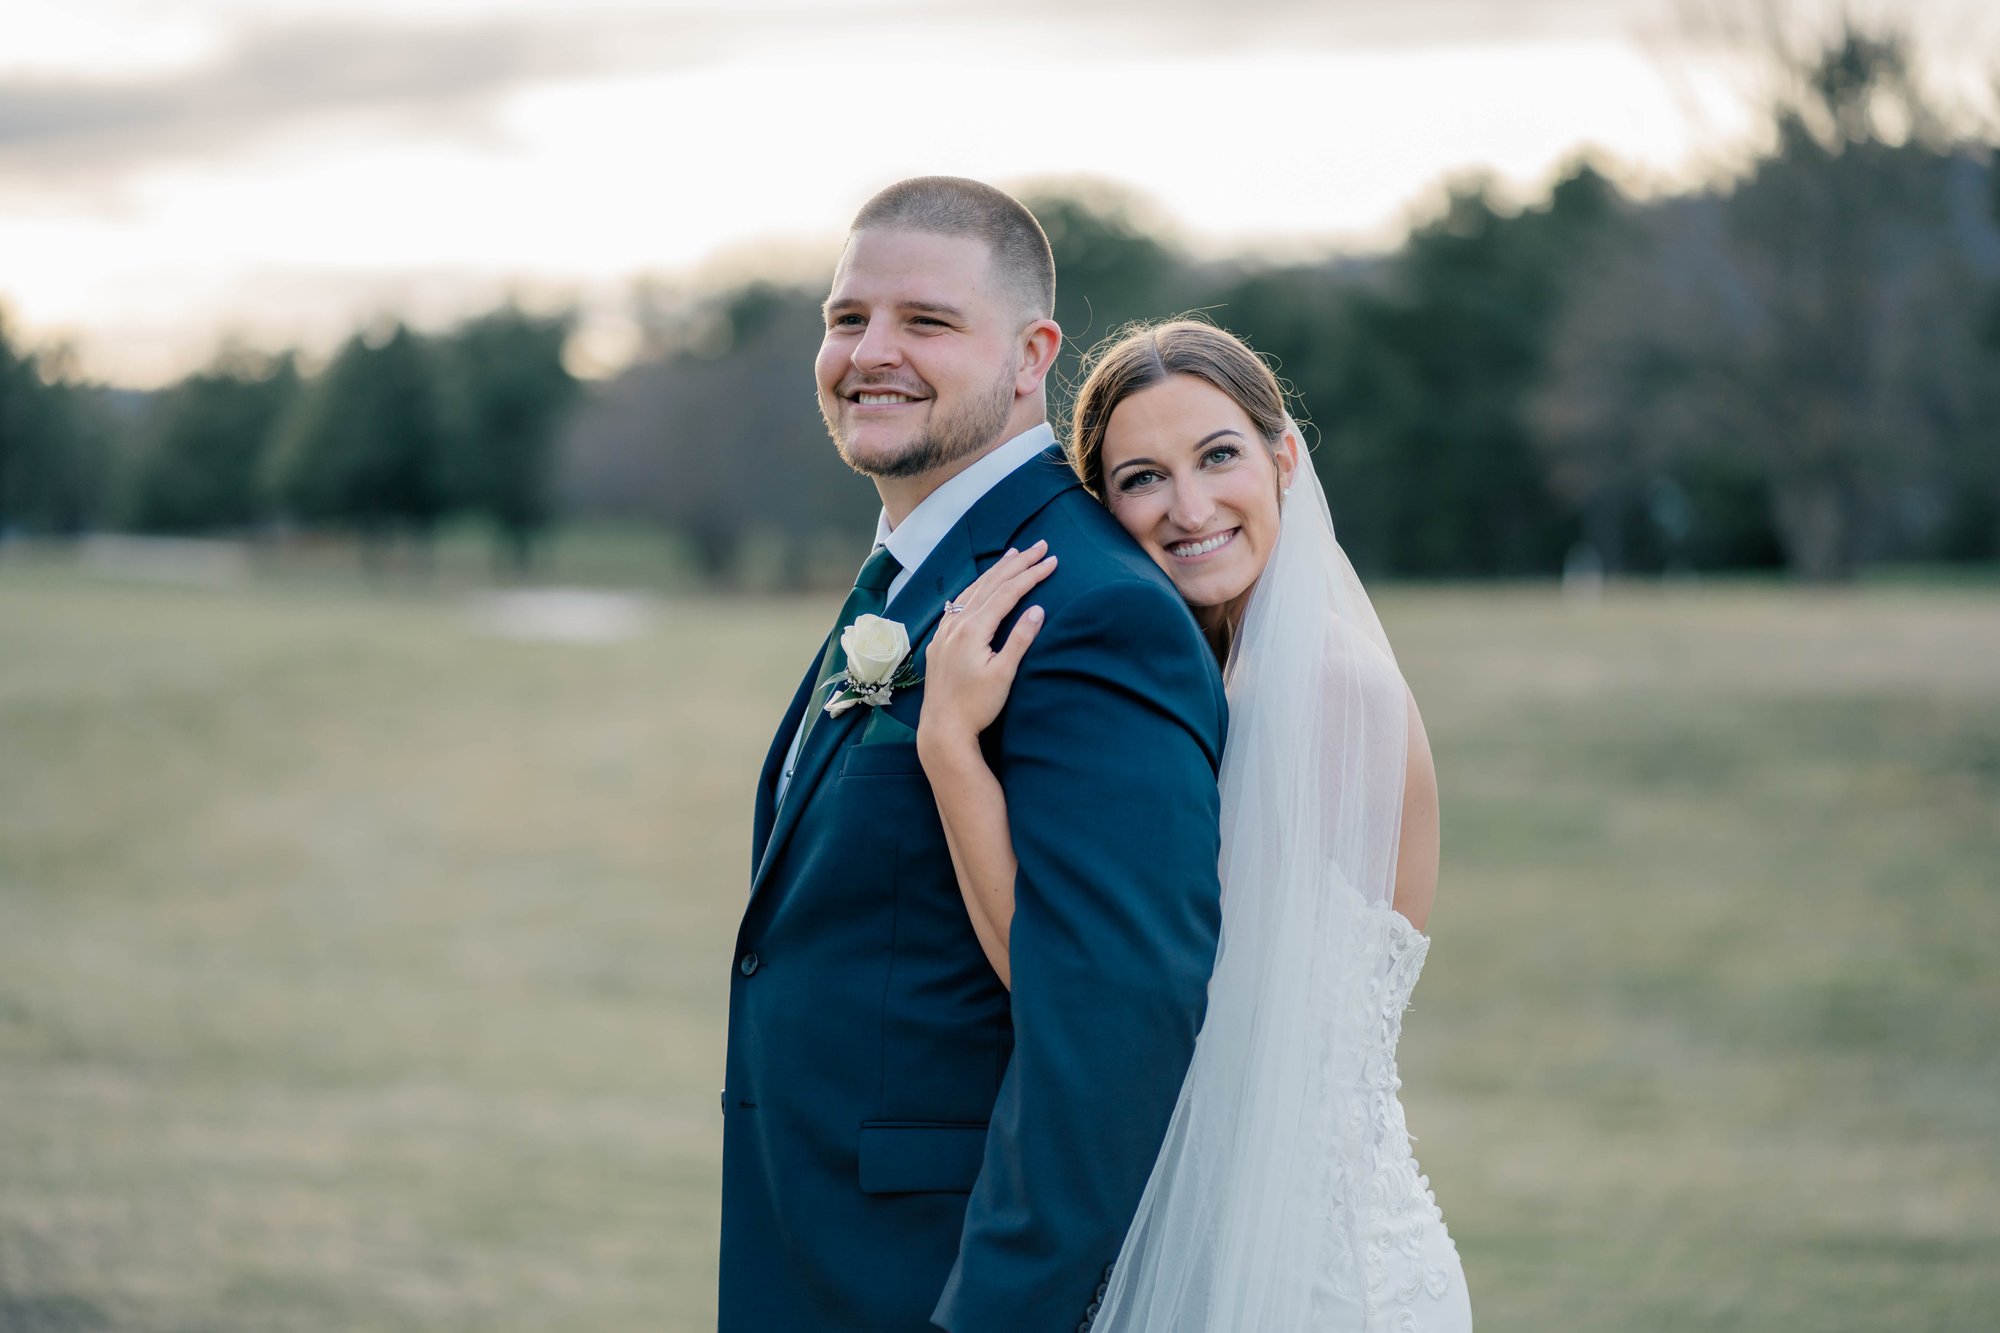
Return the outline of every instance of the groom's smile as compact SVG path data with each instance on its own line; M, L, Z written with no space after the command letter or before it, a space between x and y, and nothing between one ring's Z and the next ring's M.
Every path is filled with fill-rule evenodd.
M857 376L837 391L842 404L838 421L828 422L845 455L851 449L865 450L873 441L868 438L878 427L898 433L887 437L899 441L908 438L910 431L922 432L925 424L924 415L934 396L924 388L899 384L869 383Z
M843 388L842 396L857 409L896 408L927 401L930 396L919 391L879 387Z

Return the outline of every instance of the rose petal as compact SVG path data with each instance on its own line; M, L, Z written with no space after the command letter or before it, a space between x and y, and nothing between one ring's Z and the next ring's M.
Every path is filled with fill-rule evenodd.
M862 685L877 685L889 681L911 652L906 626L901 623L871 614L863 614L843 630L841 636L842 649L848 660L848 673L853 682Z

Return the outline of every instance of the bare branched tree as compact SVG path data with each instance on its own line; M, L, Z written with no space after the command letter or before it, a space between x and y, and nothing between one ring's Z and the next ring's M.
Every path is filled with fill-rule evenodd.
M1970 292L1998 276L1991 223L1966 214L1963 185L1988 171L1977 120L1931 89L1904 21L1782 0L1690 0L1683 8L1691 42L1726 52L1759 88L1771 137L1739 177L1722 187L1715 208L1668 208L1648 219L1649 243L1626 253L1559 332L1552 379L1537 412L1558 471L1586 505L1633 487L1635 474L1693 454L1743 460L1763 481L1789 565L1808 580L1843 580L1923 513L1911 494L1964 439L1978 407L1967 402Z

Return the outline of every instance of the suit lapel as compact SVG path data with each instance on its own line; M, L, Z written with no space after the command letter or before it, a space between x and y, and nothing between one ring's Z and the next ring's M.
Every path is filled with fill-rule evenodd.
M1005 547L1012 533L1062 491L1080 485L1058 446L1050 448L1001 480L952 528L914 572L884 613L906 625L920 674L924 653L947 600L962 591ZM751 894L753 902L777 862L806 805L845 741L858 733L869 708L865 704L817 722L799 756L783 801L767 816L775 797L776 777L805 708L817 702L808 697L815 683L809 675L795 698L768 758L758 792L756 823L758 856Z
M826 649L822 642L788 707L761 769L755 797L753 820L753 870L761 863L770 838L777 808L777 786L787 756L816 682L813 678Z
M1014 471L971 508L964 521L970 550L982 568L1004 551L1022 527L1058 495L1081 486L1060 445L1052 446Z
M892 618L903 622L911 639L917 673L922 674L925 655L946 601L963 590L978 574L966 526L963 522L948 532L914 573L887 612Z
M798 822L803 810L842 740L857 729L868 711L867 705L859 705L836 716L822 717L814 726L800 752L783 800L777 804L771 834L765 845L752 883L751 896L753 901ZM825 701L814 696L806 701L806 706L822 706ZM790 738L787 734L784 745L789 749Z
M941 617L944 603L960 593L1003 552L1021 527L1059 493L1080 485L1058 445L1029 460L994 486L940 542L888 609L892 617L903 621L920 653Z

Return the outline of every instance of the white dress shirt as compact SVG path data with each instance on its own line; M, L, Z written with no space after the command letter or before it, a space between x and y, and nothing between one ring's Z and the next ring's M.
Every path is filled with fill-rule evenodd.
M1044 422L1006 441L936 488L898 525L891 527L886 509L879 514L874 547L886 546L902 568L889 586L886 612L893 612L896 599L915 571L972 507L1003 479L1056 442L1052 428ZM794 771L807 719L814 704L811 698L794 736L777 784L777 802L782 802Z

